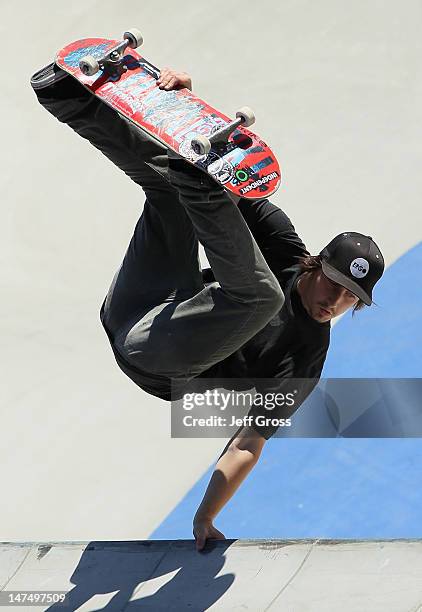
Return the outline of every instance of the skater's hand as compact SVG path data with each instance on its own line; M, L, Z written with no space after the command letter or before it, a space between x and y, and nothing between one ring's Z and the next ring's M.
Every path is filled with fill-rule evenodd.
M187 89L192 90L192 82L190 76L185 72L177 72L165 66L161 71L159 79L157 80L157 84L160 89L169 90L176 90L184 88L189 88Z
M196 542L196 550L198 551L202 550L205 546L207 539L226 540L224 534L214 527L211 519L203 518L199 517L195 517L193 523L193 534L195 538Z

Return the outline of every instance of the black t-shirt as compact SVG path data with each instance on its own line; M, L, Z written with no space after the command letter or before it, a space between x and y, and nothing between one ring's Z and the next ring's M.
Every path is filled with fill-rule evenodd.
M293 406L278 407L271 411L271 419L288 418L303 402L315 386L321 373L330 341L330 323L320 323L311 318L303 306L296 288L298 278L301 273L299 265L301 260L309 254L287 215L278 207L266 200L250 201L242 199L238 206L268 265L278 280L285 296L283 307L270 322L238 350L200 374L197 378L219 379L224 378L246 378L252 380L256 390L265 395L270 389L280 394L288 385L290 378L301 379ZM118 365L135 383L149 393L167 400L171 400L169 379L136 370L122 359L113 348ZM254 419L252 426L268 440L279 427L273 424L257 424ZM268 417L268 411L254 403L248 415ZM203 273L204 284L214 282L216 278L208 267Z

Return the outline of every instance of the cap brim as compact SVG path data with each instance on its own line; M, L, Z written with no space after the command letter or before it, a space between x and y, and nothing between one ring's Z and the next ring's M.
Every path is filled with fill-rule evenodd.
M370 306L372 303L372 299L358 284L326 262L323 258L322 260L322 269L324 274L331 280L335 282L349 290L353 293L367 305Z

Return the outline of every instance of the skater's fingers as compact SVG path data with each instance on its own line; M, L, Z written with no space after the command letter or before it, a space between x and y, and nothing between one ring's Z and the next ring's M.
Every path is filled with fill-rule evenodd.
M178 80L176 76L172 76L167 83L167 89L175 89L178 84Z
M163 83L163 88L167 90L175 89L176 88L178 84L178 80L177 77L173 76L171 77L170 77L165 81Z
M158 79L157 80L157 84L162 84L163 82L163 81L167 80L170 71L169 68L165 67L160 71L160 75Z
M157 80L157 85L162 89L178 89L185 88L192 89L192 82L190 76L185 72L178 72L174 70L167 67L163 67Z
M205 545L208 533L208 531L206 527L202 525L200 526L195 526L193 530L193 534L195 538L195 542L196 550L199 551L203 549Z
M169 83L170 83L170 79L166 78L165 78L159 83L158 84L159 88L163 89L168 87Z
M206 538L205 536L201 534L202 535L197 535L196 540L196 549L197 551L201 551L204 547L206 542Z

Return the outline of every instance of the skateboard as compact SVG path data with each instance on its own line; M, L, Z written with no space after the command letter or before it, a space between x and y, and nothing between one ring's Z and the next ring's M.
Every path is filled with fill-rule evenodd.
M255 120L253 112L246 106L237 111L234 121L202 100L186 88L168 91L159 89L156 83L161 71L135 51L143 42L141 33L136 28L124 33L122 41L99 38L88 38L71 43L58 51L55 60L57 66L75 78L93 94L138 126L142 130L181 157L207 173L227 190L237 197L251 199L261 199L272 195L281 184L281 171L275 156L267 145L256 135L247 129Z

